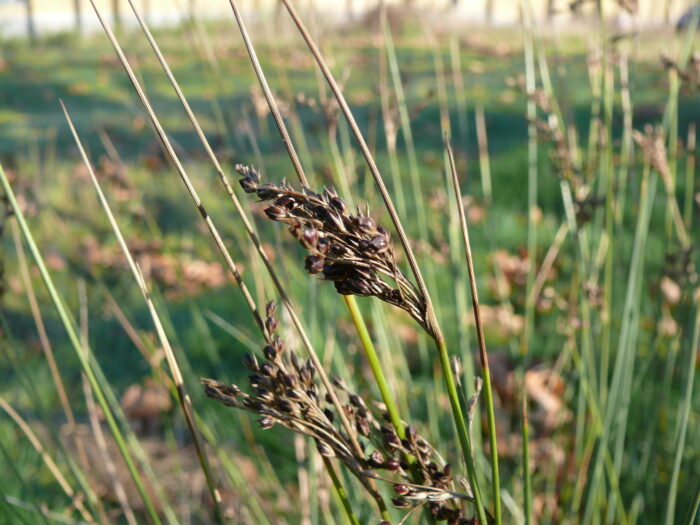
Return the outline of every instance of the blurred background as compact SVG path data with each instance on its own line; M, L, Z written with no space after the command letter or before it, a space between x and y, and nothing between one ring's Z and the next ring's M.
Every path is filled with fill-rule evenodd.
M98 28L97 21L89 15L90 5L88 0L0 0L0 26L6 35L26 34L35 31L63 31L73 29L93 30ZM400 5L428 10L450 10L449 20L442 20L449 25L456 22L484 23L501 25L519 24L519 1L509 0L463 0L427 1L416 0L398 1L387 0L387 5ZM675 23L693 3L683 0L630 0L621 2L603 2L606 15L614 22L625 25L640 24L657 27ZM204 19L212 19L227 14L230 9L226 2L206 0L139 0L135 2L147 19L156 24L175 24L190 16L193 11ZM378 2L371 0L331 0L320 2L305 2L303 7L312 9L324 18L324 22L347 22L376 7ZM578 24L585 20L585 1L563 2L559 0L532 0L531 5L536 16L555 21L560 24ZM115 21L119 20L133 26L136 22L125 13L129 10L127 0L112 0L99 2ZM258 14L277 8L277 0L248 0L241 3L240 7L251 14ZM631 14L629 7L635 8Z

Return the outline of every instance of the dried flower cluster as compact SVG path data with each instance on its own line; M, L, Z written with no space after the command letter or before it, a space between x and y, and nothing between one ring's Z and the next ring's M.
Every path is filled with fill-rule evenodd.
M581 226L591 220L595 209L603 205L606 201L591 194L590 187L585 181L590 180L590 176L598 162L597 151L588 160L585 166L581 168L577 167L574 161L575 139L573 128L564 129L564 125L557 116L554 107L554 103L543 89L537 89L528 94L523 76L517 79L509 79L508 84L512 86L518 86L537 106L545 115L544 119L536 118L534 122L539 135L550 142L552 146L550 157L559 177L569 182L572 187L577 224ZM598 125L598 145L601 149L607 140L605 127Z
M404 276L397 266L388 230L374 221L368 211L351 214L344 200L339 197L333 189L327 188L320 194L306 187L297 190L284 180L278 185L260 183L260 176L256 170L239 164L236 169L243 177L239 182L246 193L255 193L261 201L271 202L264 212L270 219L288 224L291 233L309 252L305 262L306 269L312 274L322 274L324 278L334 282L337 292L344 295L373 296L405 310L430 333L430 329L426 317L426 306L423 296L413 283Z
M389 422L389 415L382 411L383 405L379 403L368 403L360 396L351 392L340 378L334 378L333 383L336 395L343 401L343 410L357 432L364 456L358 455L340 426L330 397L316 381L316 371L311 361L301 361L292 350L286 350L284 342L276 333L278 325L274 303L268 303L266 310L266 325L271 334L272 342L263 349L264 361L260 362L252 353L245 357L244 364L253 374L249 376L250 394L235 385L227 385L212 379L202 379L206 395L227 405L260 415L258 422L262 428L269 429L277 424L313 438L320 454L327 457L338 457L366 487L371 478L393 483L395 497L391 499L396 508L409 509L426 506L437 520L446 520L451 525L464 525L471 522L464 517L461 503L472 498L466 481L460 479L467 494L452 491L453 480L450 465L443 462L434 449L412 426L406 426L406 439L401 440Z
M675 70L682 83L682 88L687 92L691 92L700 89L700 53L695 52L690 56L685 67L681 67L678 62L674 60L666 53L662 53L660 60L665 70Z
M559 176L570 182L574 188L579 187L581 175L573 162L574 156L570 138L567 134L563 124L558 117L554 107L555 105L545 90L541 89L536 89L531 92L528 91L524 75L517 78L509 78L506 82L511 87L518 88L545 114L545 119L536 118L534 122L537 128L538 133L552 144L552 149L550 156Z

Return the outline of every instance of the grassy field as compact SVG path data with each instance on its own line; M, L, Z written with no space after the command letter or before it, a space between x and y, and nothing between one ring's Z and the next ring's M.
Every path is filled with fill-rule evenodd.
M699 363L697 255L699 188L694 171L694 127L700 116L697 74L682 64L689 51L684 34L660 32L618 39L601 29L554 35L541 28L467 28L458 34L435 33L410 16L384 33L377 21L316 36L379 165L424 274L457 376L460 400L466 408L481 368L458 215L443 136L449 134L464 197L493 386L499 460L500 498L494 498L488 403L479 397L472 427L476 479L468 478L450 413L449 390L430 338L406 313L374 298L357 298L400 412L452 467L455 492L477 483L490 513L500 499L504 523L693 523L700 493L700 414L694 372ZM206 398L198 381L205 376L241 386L251 372L241 364L246 352L260 355L265 342L208 231L163 151L119 60L102 33L79 38L68 34L44 38L33 47L21 39L0 44L0 160L80 342L73 345L12 215L3 220L0 444L3 484L0 494L0 523L155 521L146 500L166 523L209 523L215 509L172 383L164 346L94 189L58 101L62 99L84 143L128 245L142 271L189 392L227 520L236 523L345 523L349 520L312 441L277 426L263 431L253 417ZM233 20L155 32L155 37L225 171L235 182L237 162L256 166L266 182L297 181ZM374 220L392 229L378 190L331 93L294 28L279 20L259 22L252 31L256 49L313 189L333 186L351 207L368 205ZM235 187L326 371L366 398L381 398L352 319L333 287L304 271L304 249L262 212L264 206ZM146 38L138 32L117 35L137 76L261 312L269 300L281 301ZM360 482L337 460L336 468L359 524L381 520ZM101 388L146 486L144 498L118 451L119 442L92 396ZM278 305L279 335L302 356L304 347L289 315ZM46 354L52 352L67 395L62 401ZM411 276L396 234L391 236L400 269ZM523 395L527 396L529 436L522 435ZM428 512L416 511L406 522L429 523ZM392 483L377 481L386 501L393 497ZM143 393L137 408L129 408L128 392ZM391 509L391 521L396 524L407 511ZM451 502L471 518L474 506ZM661 51L680 66L665 68ZM86 380L86 359L97 383Z

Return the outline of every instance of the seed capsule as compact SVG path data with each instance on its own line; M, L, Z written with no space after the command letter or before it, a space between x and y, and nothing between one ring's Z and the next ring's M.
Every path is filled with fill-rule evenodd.
M268 429L272 427L274 425L275 421L270 417L266 416L262 418L258 421L258 422L263 429Z
M400 462L394 458L389 458L384 465L384 468L390 471L396 471L400 469Z
M357 418L356 422L356 426L359 433L367 438L370 434L370 426L368 420L365 418Z
M327 444L323 442L317 440L316 443L317 449L321 455L325 456L326 457L333 457L335 454L332 448Z
M289 401L285 399L279 399L277 402L277 408L282 412L288 413L292 413L294 409L293 404Z
M252 354L246 354L243 359L243 362L246 367L255 372L257 372L259 369L258 363L256 357Z
M254 388L259 386L260 385L264 384L265 380L264 378L259 375L255 374L249 376L249 381L250 385Z
M283 352L284 348L284 343L278 335L275 335L272 340L272 346L275 350L277 354L281 354Z
M307 271L312 274L317 274L324 270L324 258L320 256L316 255L308 255L305 260L305 267Z
M319 233L317 229L313 228L304 228L302 235L302 242L304 246L308 249L314 249L316 246L319 239Z
M277 356L277 352L272 346L268 345L266 346L265 346L263 350L263 354L264 354L266 359L273 361Z
M239 183L244 191L244 192L249 193L253 193L257 191L258 187L258 182L249 176L239 179Z
M345 214L347 210L347 206L344 200L339 197L335 196L330 199L330 204L336 209L343 214Z
M387 250L389 246L388 240L387 240L386 236L379 234L381 235L375 235L369 242L369 249L377 253L381 253Z
M375 232L376 228L374 221L370 217L364 216L359 216L356 220L358 228L365 233L370 234Z
M274 368L271 364L266 362L261 365L260 370L263 375L267 377L272 377L274 374Z
M284 208L279 206L274 205L268 207L264 209L264 213L272 220L279 221L287 217L288 213Z
M324 254L328 253L329 249L331 246L331 242L328 238L324 237L322 237L318 239L316 247L318 251L322 254Z
M256 191L258 198L264 201L272 199L276 197L279 193L279 189L275 186L271 184L264 184L258 187L257 187Z
M392 498L392 503L396 508L401 509L405 509L410 508L411 505L410 502L403 498L399 497Z
M401 483L397 483L395 484L394 484L393 488L397 495L401 496L405 496L406 495L410 492L410 488L405 484Z
M274 333L279 323L278 319L275 317L268 317L265 322L265 323L266 328L270 334Z
M373 468L379 468L384 462L384 457L379 450L374 450L370 455L368 461L369 465Z

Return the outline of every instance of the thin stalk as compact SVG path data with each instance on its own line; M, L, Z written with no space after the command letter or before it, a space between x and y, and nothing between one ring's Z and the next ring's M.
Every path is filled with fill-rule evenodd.
M486 405L490 446L491 450L492 488L494 503L494 514L496 525L502 523L497 438L492 388L482 322L472 255L467 222L453 153L449 141L445 137L445 142L449 158L453 184L459 212L460 223L463 236L465 255L467 263L473 310L479 348L479 352L484 384L484 394Z
M0 406L17 425L25 435L38 453L61 488L68 497L84 519L89 523L94 524L95 521L83 504L81 495L74 490L65 478L56 464L44 447L41 441L36 435L28 424L14 408L0 395Z
M354 297L344 295L343 299L348 309L363 346L369 364L378 386L383 401L386 406L391 422L400 439L405 439L405 430L399 412L388 384L384 375L381 363L375 349L363 318ZM413 456L409 456L409 461L414 460Z
M670 238L673 232L674 210L671 205L671 198L675 199L675 186L677 171L678 131L678 99L680 86L680 82L678 72L675 68L670 68L668 73L669 77L669 105L670 111L669 116L668 139L668 164L669 176L667 192L667 202L665 224L665 229L666 235Z
M686 525L693 525L695 522L697 517L700 510L700 488L698 488L692 507L690 511L688 520Z
M623 124L622 147L620 154L620 168L618 178L618 202L615 211L618 228L622 228L624 215L626 196L626 190L630 169L634 162L633 149L633 110L630 90L628 56L623 52L620 57L619 67L620 83L621 105L623 113Z
M301 179L302 185L309 186L308 182L306 178L298 156L292 144L291 138L288 133L280 112L276 104L269 102L274 99L270 89L254 48L244 24L239 10L235 1L230 0L230 4L237 22L238 26L252 64L270 109L279 133L292 162L295 171Z
M12 222L12 231L15 248L19 264L20 274L25 290L39 338L41 346L46 358L52 378L56 387L60 403L62 407L70 428L75 429L76 423L54 355L37 300L29 273L28 267L17 224Z
M528 405L527 393L523 385L522 417L523 459L524 496L525 518L525 524L530 525L532 522L532 486L530 470L529 449L529 428L527 403Z
M398 125L395 118L392 114L388 87L387 72L387 58L380 41L379 46L379 89L383 126L391 175L399 213L402 216L406 216L407 213L405 193L399 165L397 150L397 145Z
M427 242L428 238L427 225L428 223L425 216L425 207L422 201L423 192L421 188L417 156L405 94L401 78L391 31L386 19L386 12L385 8L380 8L380 16L389 63L389 68L397 100L401 129L408 157L409 173L414 201L414 212L417 216L419 236L422 242ZM290 5L285 1L285 5L290 9Z
M633 250L629 272L625 301L622 314L622 324L615 364L604 417L604 422L598 451L593 466L593 472L590 488L590 493L582 523L589 524L595 511L595 501L600 496L599 487L602 468L615 427L618 431L618 443L623 439L626 427L626 409L629 391L625 391L626 378L632 375L635 355L633 342L638 332L637 325L639 292L643 276L645 247L652 207L656 190L657 178L650 178L650 160L646 158L641 185L641 194ZM620 471L616 465L616 473Z
M0 164L0 181L19 223L20 228L27 243L54 305L82 367L94 391L107 423L114 437L115 441L140 496L153 523L160 525L161 521L151 499L148 495L118 426L107 401L104 392L82 347L71 320L56 289L36 244L4 171Z
M685 449L685 444L688 425L692 408L692 397L695 374L696 353L700 343L700 297L695 301L696 305L696 313L691 344L688 352L689 360L687 366L687 371L686 388L682 404L679 407L679 417L680 415L679 427L677 431L678 438L675 448L675 452L672 475L668 493L665 521L665 525L673 525L675 517L675 509L678 491L678 484L682 460Z
M122 483L119 479L115 465L110 455L106 441L100 424L92 390L85 376L83 374L82 379L83 388L89 422L95 437L95 441L106 470L110 478L117 499L122 509L123 515L129 525L138 525L138 523L132 509Z
M468 143L469 128L468 121L468 110L466 96L466 87L465 87L460 54L460 42L456 34L451 36L450 41L450 53L452 76L453 81L458 113L458 127L460 135L460 142L462 146L466 150Z
M475 112L475 116L477 136L479 156L480 175L483 195L487 206L492 203L492 188L490 166L490 161L488 149L488 141L483 106L477 105Z
M88 462L84 444L76 432L76 421L66 393L60 371L55 360L52 348L35 294L17 224L13 221L11 224L14 243L20 269L20 274L30 306L33 318L39 337L41 346L46 358L53 381L56 387L60 402L68 424L69 432L73 438L81 465L84 471L88 471Z
M455 423L467 470L469 483L474 497L474 501L479 519L479 523L489 523L486 518L486 514L476 476L476 470L471 440L462 411L453 373L443 373L445 384ZM443 370L451 370L451 366L448 352L444 339L436 342L441 364Z
M222 502L220 493L216 486L207 455L194 419L191 400L187 391L180 368L169 341L153 303L142 273L135 263L105 196L98 182L91 164L72 121L64 104L60 101L66 119L83 161L87 169L105 213L116 236L147 306L168 364L180 405L195 446L196 453L214 504L217 520L221 522L223 518Z
M359 525L360 522L355 514L350 501L342 483L337 474L329 458L322 456L324 465L331 479L333 486L338 497L340 499L347 516L352 525Z
M5 463L8 465L7 470L11 470L17 479L25 495L30 492L27 482L22 477L17 467L16 463L11 457L2 441L0 441L0 450L5 459ZM46 509L39 503L38 498L31 498L31 504L22 507L28 510L33 510L41 516L42 520L46 525L50 525L50 522L48 521ZM3 501L6 501L11 505L10 495L2 495ZM20 516L23 522L27 523L21 515L13 508L13 512Z
M685 197L683 215L684 224L687 230L691 229L694 203L693 202L694 197L696 150L696 126L694 122L689 124L688 128L687 145L686 173L685 186Z
M529 1L525 0L522 7L525 38L525 44L524 48L526 69L527 111L528 127L528 204L527 242L528 268L526 280L526 291L528 295L532 292L535 280L535 275L537 263L537 227L535 219L537 204L538 180L538 152L537 129L536 125L537 109L536 103L533 97L536 86L536 80L533 37L532 31L531 8ZM525 358L530 348L530 341L534 327L535 303L528 301L525 308L525 325L520 349L521 357ZM523 369L526 366L523 358Z

